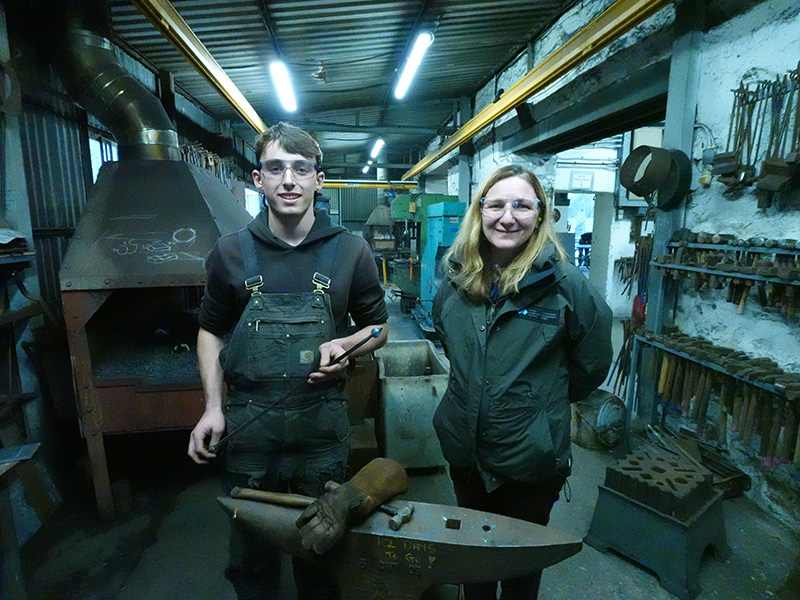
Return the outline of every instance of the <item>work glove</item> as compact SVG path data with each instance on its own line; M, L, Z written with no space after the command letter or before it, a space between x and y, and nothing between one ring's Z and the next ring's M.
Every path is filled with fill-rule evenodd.
M392 459L376 458L356 473L350 481L340 485L330 480L326 485L326 493L305 509L295 523L300 530L302 546L321 555L339 541L350 527L363 521L381 504L396 495L405 492L407 488L407 476L402 466Z
M340 485L330 480L326 485L326 493L305 509L295 523L300 530L303 548L311 549L319 555L323 554L342 538L347 529L354 523L359 507L368 503L368 496L349 483Z

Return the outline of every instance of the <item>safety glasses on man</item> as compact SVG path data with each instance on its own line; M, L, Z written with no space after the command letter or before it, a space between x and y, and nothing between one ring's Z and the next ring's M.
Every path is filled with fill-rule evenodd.
M270 159L272 160L260 161L259 164L260 168L266 176L276 178L281 178L288 167L291 171L296 179L308 179L314 176L318 170L318 165L312 161L304 160L300 160L286 161L278 159Z
M491 217L498 217L505 213L507 207L510 207L512 214L518 217L534 216L536 209L536 200L524 199L517 199L509 201L497 199L492 199L482 198L480 201L481 212L486 216Z

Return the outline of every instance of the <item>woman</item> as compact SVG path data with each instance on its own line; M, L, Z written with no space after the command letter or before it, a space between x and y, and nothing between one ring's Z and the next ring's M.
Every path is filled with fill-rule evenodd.
M603 381L612 360L610 308L567 257L553 230L552 208L548 206L542 186L532 172L512 164L496 170L481 187L468 209L455 242L444 258L446 278L435 297L432 316L451 365L448 387L433 421L450 472L459 506L487 511L546 525L552 507L570 471L570 403L585 399ZM537 598L541 572L533 576L501 582L503 600ZM465 600L496 599L496 583L465 585Z

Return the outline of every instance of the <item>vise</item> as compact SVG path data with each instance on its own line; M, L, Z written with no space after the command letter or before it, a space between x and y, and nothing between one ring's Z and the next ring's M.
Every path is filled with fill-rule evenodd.
M583 546L580 539L533 523L480 511L443 505L413 502L413 517L399 529L390 528L384 515L375 512L362 523L350 529L330 551L320 556L304 548L295 522L302 508L221 496L218 501L233 518L263 540L292 555L319 564L334 574L339 584L342 600L418 600L426 589L434 585L500 580L525 576L561 561L579 552Z

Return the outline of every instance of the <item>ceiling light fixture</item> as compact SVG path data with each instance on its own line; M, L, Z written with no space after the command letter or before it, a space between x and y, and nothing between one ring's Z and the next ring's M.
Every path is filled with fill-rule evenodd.
M366 165L362 168L362 173L367 173L369 169L369 167L370 166Z
M368 160L367 163L368 165L372 165L373 164L373 160Z
M394 94L397 99L402 99L406 93L427 49L432 43L434 39L433 34L427 31L423 31L418 34L404 67L403 71L395 89Z
M382 149L385 144L384 139L377 139L371 151L370 155L374 160L378 156Z
M285 110L289 112L293 112L297 110L297 106L288 71L285 64L280 61L275 61L270 64L270 70L274 85L282 105Z

